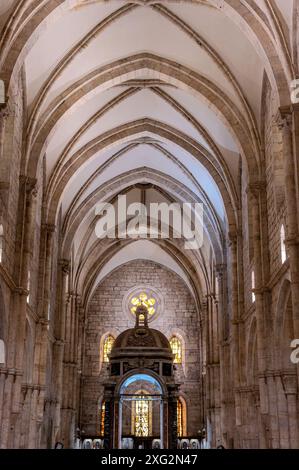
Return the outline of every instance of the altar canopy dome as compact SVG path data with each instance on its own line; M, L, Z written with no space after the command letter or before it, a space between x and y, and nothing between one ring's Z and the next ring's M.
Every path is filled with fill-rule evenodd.
M136 313L136 323L135 327L122 332L115 341L110 356L110 360L114 360L128 356L133 357L143 356L144 358L149 357L158 357L173 361L173 355L169 341L163 333L157 330L148 327L147 314L148 316L147 309L143 307L138 307Z
M149 328L142 330L135 328L124 331L124 332L119 335L115 342L110 355L110 360L125 354L142 354L142 356L151 355L156 352L162 353L169 359L173 356L169 342L162 332Z

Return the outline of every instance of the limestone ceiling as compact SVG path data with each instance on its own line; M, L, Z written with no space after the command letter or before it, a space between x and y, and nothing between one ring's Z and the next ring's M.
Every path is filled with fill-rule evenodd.
M162 189L174 196L175 190L167 189L167 178L194 197L205 201L209 208L210 240L217 239L219 245L226 231L235 224L239 201L238 186L238 171L241 158L249 174L258 174L260 166L263 79L266 74L280 104L287 104L287 97L281 89L295 74L296 63L294 47L294 0L264 0L235 2L231 0L140 1L52 0L2 0L0 6L0 27L14 13L3 32L0 65L8 87L14 73L23 66L25 80L28 114L26 164L28 174L35 176L40 161L46 156L47 205L49 222L56 223L60 208L65 228L71 226L78 213L81 217L72 240L77 251L85 242L84 254L91 243L92 235L87 236L93 219L92 209L81 210L96 193L104 194L111 181L126 180L126 175L146 171L166 182Z

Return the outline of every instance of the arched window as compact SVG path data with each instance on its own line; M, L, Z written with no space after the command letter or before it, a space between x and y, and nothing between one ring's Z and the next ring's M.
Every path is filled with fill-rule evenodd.
M256 272L252 271L251 276L251 280L252 296L252 302L253 304L256 300L256 296L254 291L255 289L255 273Z
M170 345L173 353L175 357L174 358L174 364L182 364L182 343L180 340L177 336L173 336L170 340Z
M177 404L177 429L178 437L183 437L183 408L182 403L180 399L178 399Z
M177 427L178 437L183 437L187 435L186 428L186 403L184 399L180 397L177 401Z
M30 292L31 274L29 270L28 272L27 288L28 292L27 299L27 304L31 303L30 302Z
M286 246L285 241L286 243L285 229L283 223L280 230L280 241L281 259L283 265L287 259Z
M4 236L3 226L4 225L0 224L0 263L2 263L3 257L3 234Z
M108 335L105 339L103 347L103 362L105 363L109 363L109 355L111 352L115 339L112 335Z
M102 401L101 405L99 408L99 436L104 437L105 431L105 414L106 406L105 401Z

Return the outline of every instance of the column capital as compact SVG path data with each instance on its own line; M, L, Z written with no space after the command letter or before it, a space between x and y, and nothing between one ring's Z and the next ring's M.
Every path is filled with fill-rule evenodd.
M59 265L61 269L64 274L69 274L70 270L70 261L66 259L60 259L58 262Z
M287 374L282 376L282 380L285 394L288 395L297 395L297 389L298 391L297 382L297 378L295 374L291 375L292 374Z
M69 293L69 297L75 300L76 301L80 302L81 300L81 295L74 291L70 291Z
M283 106L285 107L280 107L276 116L275 120L279 130L284 131L291 132L292 130L293 117L294 107L292 106Z
M23 288L19 286L14 289L14 293L19 294L17 295L28 297L29 293L29 291L28 290Z
M42 326L47 327L49 326L50 322L49 320L43 317L40 317L37 323Z
M240 231L236 230L237 231L232 231L228 232L228 246L232 248L237 246L239 236L243 235L242 234Z
M220 279L222 278L227 267L227 265L225 264L218 264L215 266L216 276L216 277Z
M37 195L37 179L24 175L20 175L19 177L20 183L24 186L26 193L28 197L34 197L34 199Z

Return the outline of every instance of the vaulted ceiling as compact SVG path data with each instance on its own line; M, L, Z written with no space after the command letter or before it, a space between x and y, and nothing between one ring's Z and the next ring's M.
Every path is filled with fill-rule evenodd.
M47 222L56 224L60 213L64 234L62 256L76 259L77 281L83 287L89 278L89 293L103 276L122 263L140 257L150 257L176 271L189 285L196 284L192 271L202 280L202 289L207 280L206 265L211 249L217 263L222 262L224 241L228 231L237 229L240 200L238 175L241 161L249 179L259 176L262 150L261 140L263 84L268 80L278 105L288 105L288 85L298 72L298 52L295 46L298 33L296 22L298 4L292 0L259 0L255 1L211 0L160 1L84 0L2 0L0 7L0 24L2 31L0 63L1 73L9 89L13 90L15 76L22 68L26 93L27 122L24 166L26 173L35 177L41 163L45 158ZM178 242L152 243L144 240L115 244L96 240L94 230L96 219L93 205L100 201L114 201L117 194L126 192L131 201L203 201L207 210L205 228L206 244L201 253L184 253Z

